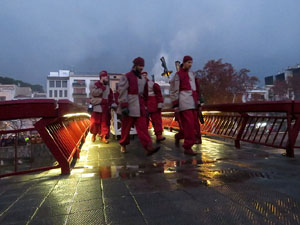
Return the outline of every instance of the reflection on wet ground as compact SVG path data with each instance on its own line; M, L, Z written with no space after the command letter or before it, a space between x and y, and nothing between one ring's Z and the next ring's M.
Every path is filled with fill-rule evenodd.
M161 152L151 157L146 157L137 139L132 140L128 154L120 154L118 142L113 140L108 146L99 142L91 143L88 138L82 149L81 156L69 176L60 176L57 170L31 175L8 178L0 180L0 224L145 224L276 224L300 224L300 164L298 158L292 159L281 157L282 150L272 149L248 145L240 150L235 149L232 144L205 138L202 145L194 146L194 150L198 152L197 157L189 157L184 155L181 148L177 148L174 144L173 133L166 132L167 140L161 144Z

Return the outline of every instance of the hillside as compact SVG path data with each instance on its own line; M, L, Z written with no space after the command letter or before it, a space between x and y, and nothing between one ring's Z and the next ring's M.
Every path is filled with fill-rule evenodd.
M16 80L8 77L1 77L0 75L0 84L11 84L20 85L20 87L31 87L32 91L35 92L44 92L43 87L42 85L34 84L27 83L20 80Z

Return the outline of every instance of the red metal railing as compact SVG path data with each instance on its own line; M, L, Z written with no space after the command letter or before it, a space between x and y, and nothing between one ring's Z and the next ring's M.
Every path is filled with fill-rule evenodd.
M0 177L9 176L34 172L47 170L55 168L61 168L62 174L70 174L70 164L73 158L79 158L80 146L83 142L88 131L89 125L89 116L86 112L85 109L66 100L54 101L56 100L43 99L45 100L21 100L0 102L0 121L4 121L20 119L39 118L38 122L34 123L34 127L16 130L4 130L0 131L0 134L15 133L17 134L26 131L37 130L45 143L58 163L58 165L56 166L45 167L22 171L17 171L17 162L18 158L17 153L17 148L15 145L15 156L14 160L15 168L13 173L0 174Z
M297 141L298 135L300 128L300 122L299 118L300 114L300 101L283 101L279 102L270 102L248 103L235 104L213 105L207 105L202 107L204 116L205 123L201 127L201 132L205 134L234 139L236 148L240 148L240 143L241 141L273 147L286 149L286 155L290 157L294 157L294 148L300 148L300 140ZM163 114L163 125L171 129L175 128L179 129L179 124L174 118L174 113L167 109Z

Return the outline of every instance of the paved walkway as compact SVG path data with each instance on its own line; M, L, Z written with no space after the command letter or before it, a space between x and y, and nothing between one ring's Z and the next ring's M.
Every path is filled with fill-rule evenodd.
M92 144L88 140L83 147L80 158L69 176L61 176L59 170L0 179L0 224L56 224L77 224L82 225L89 224L120 224L139 225L146 224L161 225L215 224L300 224L300 163L299 156L295 159L286 158L281 156L282 150L263 148L252 145L244 146L242 150L236 150L232 144L205 138L202 145L194 148L200 154L196 157L188 157L182 154L182 150L175 147L173 140L173 134L167 132L167 139L161 146L161 152L151 157L145 157L137 139L133 140L129 148L130 153L124 155L119 152L119 146L115 140L107 145L98 143Z

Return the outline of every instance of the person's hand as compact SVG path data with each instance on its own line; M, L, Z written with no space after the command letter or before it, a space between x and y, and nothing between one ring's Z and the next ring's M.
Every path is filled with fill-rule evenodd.
M123 107L121 111L123 116L128 116L129 114L129 110L126 106L124 109Z
M157 107L159 111L161 111L163 107L163 103L158 103L158 106Z

